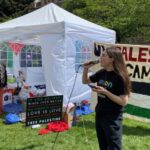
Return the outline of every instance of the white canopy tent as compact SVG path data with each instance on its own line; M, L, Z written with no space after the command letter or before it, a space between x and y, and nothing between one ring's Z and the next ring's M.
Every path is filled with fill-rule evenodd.
M72 95L70 99L71 90L72 90L76 75L75 65L76 65L77 54L81 49L88 50L92 51L94 46L94 42L115 43L115 31L105 28L90 22L72 14L52 3L51 3L39 9L28 14L6 22L1 24L0 25L0 41L10 41L23 43L28 44L37 45L41 45L42 49L42 62L43 68L27 68L27 81L30 84L35 84L35 80L44 80L46 85L46 89L47 95L64 95L64 103L67 103L69 99L70 101L75 102L90 98L91 91L87 86L82 84L81 79L82 73L78 73L74 89ZM14 72L17 73L16 68L21 68L17 61L14 65ZM38 73L43 73L44 77L37 77ZM14 61L18 60L15 55ZM34 75L31 73L34 72ZM35 69L35 73L33 70Z

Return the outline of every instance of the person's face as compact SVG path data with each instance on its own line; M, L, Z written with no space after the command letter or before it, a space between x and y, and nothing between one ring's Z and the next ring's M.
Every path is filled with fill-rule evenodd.
M112 66L113 62L113 58L110 58L107 53L108 52L104 51L101 56L100 59L100 63L102 67L106 68Z

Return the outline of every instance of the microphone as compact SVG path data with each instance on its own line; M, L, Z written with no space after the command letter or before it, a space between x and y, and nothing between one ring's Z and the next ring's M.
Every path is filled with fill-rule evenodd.
M88 62L87 66L90 65L94 65L99 63L101 61L98 59L96 60L89 61L89 64ZM84 66L84 64L81 64L81 66Z
M100 62L98 58L97 60L90 61L89 63L90 65L93 64L94 65L99 63Z

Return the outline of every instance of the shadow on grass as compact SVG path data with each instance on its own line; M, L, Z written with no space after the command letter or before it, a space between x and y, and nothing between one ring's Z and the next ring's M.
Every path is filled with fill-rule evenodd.
M150 129L149 128L145 128L141 126L134 127L126 126L128 125L123 125L123 133L124 135L128 135L143 136L150 136ZM84 120L84 122L85 128L94 129L95 129L95 122L87 120ZM80 122L77 123L76 126L79 127L83 128L83 123L81 119Z
M15 148L15 150L31 150L35 148L37 146L35 145L32 144L32 145L20 148Z
M95 122L87 120L82 120L84 121L80 120L81 121L77 123L76 126L79 127L83 127L83 122L85 126L85 128L95 129Z
M144 136L150 136L150 129L139 126L135 127L131 127L124 125L123 126L123 134L128 135Z
M2 113L1 115L0 113L0 118L2 121L5 117L6 113Z

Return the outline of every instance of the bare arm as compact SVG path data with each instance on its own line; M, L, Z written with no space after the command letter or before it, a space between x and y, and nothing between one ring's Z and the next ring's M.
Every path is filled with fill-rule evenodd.
M90 61L89 62L85 62L83 66L84 70L83 69L82 82L83 84L87 84L91 83L91 81L88 76L88 72L89 68L93 66L95 64L91 64Z
M109 99L118 104L122 106L123 106L127 105L128 101L128 96L126 95L122 95L118 96L114 94L112 94L112 93L108 91L106 95Z
M88 68L84 68L82 78L82 83L85 84L91 83L91 82L88 76Z
M122 106L125 106L128 102L128 96L126 95L122 95L118 96L110 92L104 88L100 86L97 86L96 90L94 87L93 91L107 96L109 99L118 104Z

